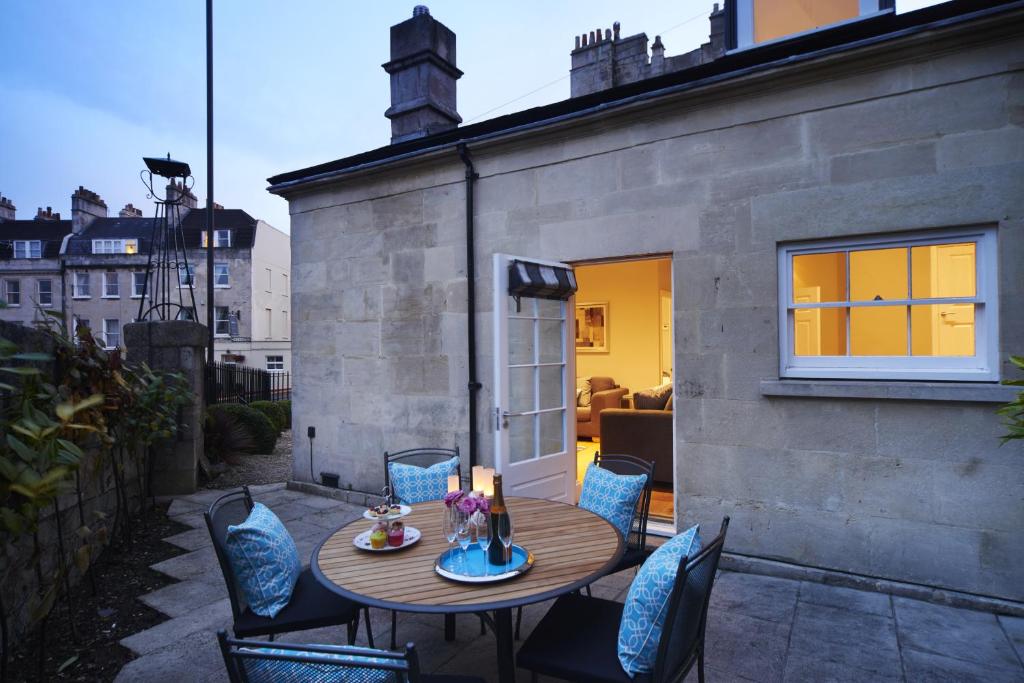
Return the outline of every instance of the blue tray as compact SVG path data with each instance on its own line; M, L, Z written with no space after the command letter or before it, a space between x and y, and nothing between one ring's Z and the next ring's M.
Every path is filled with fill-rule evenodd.
M508 565L496 565L486 561L484 551L476 544L472 544L465 553L457 546L442 553L435 562L435 571L444 578L465 583L487 583L511 579L528 571L534 565L534 556L524 548L515 544L511 545L512 557Z

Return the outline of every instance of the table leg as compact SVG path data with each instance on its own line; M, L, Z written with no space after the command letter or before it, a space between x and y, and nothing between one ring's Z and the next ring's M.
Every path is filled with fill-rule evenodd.
M494 615L495 619L498 674L500 683L514 683L516 678L513 648L513 637L512 612L511 608L496 610Z
M456 638L456 630L455 613L446 613L444 616L444 637L446 642L453 642Z

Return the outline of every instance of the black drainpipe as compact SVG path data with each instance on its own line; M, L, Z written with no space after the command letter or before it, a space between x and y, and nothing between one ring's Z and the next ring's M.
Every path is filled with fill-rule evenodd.
M477 354L476 346L475 277L474 220L474 192L475 182L479 177L475 169L466 144L459 144L457 148L459 155L465 166L465 179L466 183L465 202L466 226L466 273L467 281L468 339L469 449L469 467L477 464L478 439L477 430L477 392L483 387L478 380L476 364Z

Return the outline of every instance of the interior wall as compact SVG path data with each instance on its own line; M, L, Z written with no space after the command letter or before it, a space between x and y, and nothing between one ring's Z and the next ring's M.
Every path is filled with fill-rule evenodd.
M632 392L660 384L659 341L659 289L670 289L665 276L671 272L671 259L647 260L577 266L575 270L578 284L576 303L608 303L608 352L576 352L576 374L581 378L592 376L611 376L620 386L627 387Z

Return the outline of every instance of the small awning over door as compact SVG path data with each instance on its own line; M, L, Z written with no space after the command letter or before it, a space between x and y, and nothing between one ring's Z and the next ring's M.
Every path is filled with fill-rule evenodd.
M568 300L577 290L577 283L573 270L568 268L515 260L509 264L508 283L508 294L518 299L524 297L559 300Z

